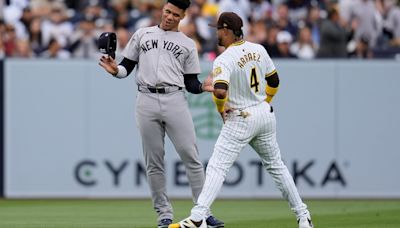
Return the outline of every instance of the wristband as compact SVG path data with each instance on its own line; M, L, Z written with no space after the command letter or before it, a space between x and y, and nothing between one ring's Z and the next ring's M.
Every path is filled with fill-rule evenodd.
M222 113L223 111L224 113L224 105L227 100L227 95L225 98L221 99L217 98L213 93L213 101L215 102L218 112Z
M114 77L118 78L122 78L127 77L127 71L125 67L121 65L118 65L118 71L115 75L113 74Z

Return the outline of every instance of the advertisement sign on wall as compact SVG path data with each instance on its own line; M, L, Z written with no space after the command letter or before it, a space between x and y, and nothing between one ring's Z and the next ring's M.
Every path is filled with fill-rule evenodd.
M134 75L122 80L113 78L91 61L30 61L14 60L6 62L5 159L5 196L9 198L53 197L124 198L128 197L141 198L150 196L147 186L139 133L135 121L135 102L137 91ZM356 198L360 197L387 198L400 197L400 182L393 181L396 174L396 163L400 158L400 147L397 142L400 129L400 108L397 104L400 99L400 93L396 87L400 82L396 74L400 69L394 62L313 62L281 61L276 63L281 80L280 90L273 103L278 123L278 139L284 160L293 176L301 194L305 197L328 198ZM239 197L246 198L281 197L268 174L263 168L256 154L250 147L246 147L230 171L219 198ZM209 93L198 95L187 94L196 130L201 160L206 164L222 125ZM167 186L170 197L190 198L190 191L184 169L171 142L166 138L166 160ZM385 89L376 94L370 88L376 88L375 76L384 70L386 74L382 75ZM202 63L203 77L210 72L211 63Z

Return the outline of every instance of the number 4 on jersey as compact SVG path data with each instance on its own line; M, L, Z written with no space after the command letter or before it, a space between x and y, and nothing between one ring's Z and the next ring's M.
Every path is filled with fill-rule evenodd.
M250 81L250 87L254 89L256 93L259 92L259 83L257 75L256 68L253 67L251 70Z

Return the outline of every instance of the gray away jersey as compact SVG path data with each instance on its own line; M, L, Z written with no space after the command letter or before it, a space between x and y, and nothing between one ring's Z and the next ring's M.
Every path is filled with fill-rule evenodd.
M183 87L185 87L183 78L183 74L200 74L200 65L197 50L194 41L181 32L167 31L162 30L157 26L138 29L134 34L121 54L126 58L138 62L136 69L136 81L138 85L151 86L169 86L173 85Z
M229 85L228 94L228 105L233 108L242 109L253 106L265 101L266 97L266 82L265 77L276 71L273 63L265 48L261 45L245 41L240 41L229 46L222 54L218 56L213 65L213 85L217 82L225 83Z

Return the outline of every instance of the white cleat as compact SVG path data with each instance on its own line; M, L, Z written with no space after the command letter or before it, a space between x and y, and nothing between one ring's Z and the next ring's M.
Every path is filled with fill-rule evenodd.
M309 216L305 216L303 217L302 217L298 220L299 228L312 228L314 227L312 223L311 218Z
M172 224L169 225L169 228L207 228L207 225L205 220L203 219L200 225L201 226L196 226L193 221L189 218L186 218L178 223Z

